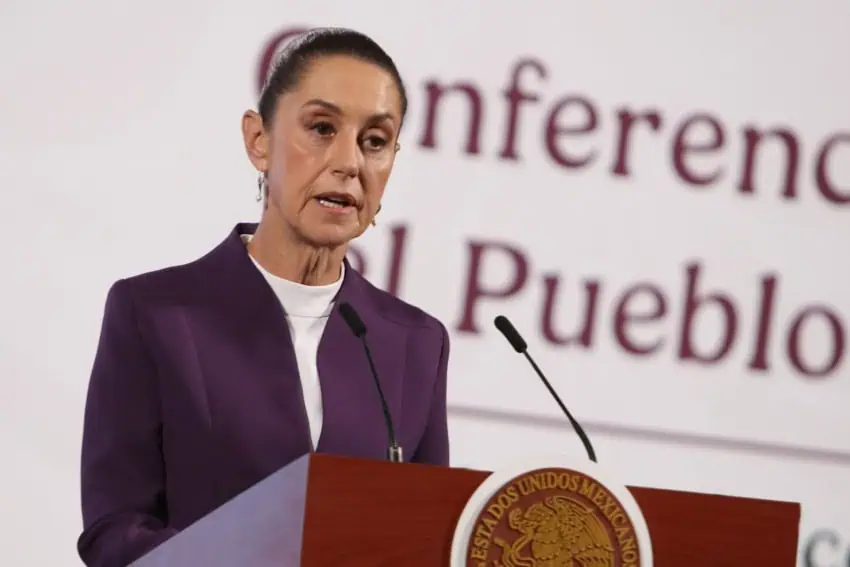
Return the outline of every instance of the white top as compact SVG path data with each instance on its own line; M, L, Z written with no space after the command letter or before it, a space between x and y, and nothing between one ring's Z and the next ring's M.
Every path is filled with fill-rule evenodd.
M334 284L319 286L310 286L297 283L275 276L263 268L252 256L253 263L263 275L284 308L293 345L300 377L313 448L317 446L321 432L323 419L323 409L319 374L317 364L317 354L320 341L333 306L333 301L342 284L344 275L344 266L338 280ZM243 242L247 243L253 235L242 235Z

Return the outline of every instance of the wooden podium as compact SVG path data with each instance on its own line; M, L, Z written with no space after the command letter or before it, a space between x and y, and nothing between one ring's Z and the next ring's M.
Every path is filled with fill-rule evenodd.
M454 528L469 497L490 473L483 471L394 463L313 454L304 456L228 502L133 564L137 567L361 567L448 567ZM800 504L655 489L629 487L650 529L655 567L792 567L796 566Z

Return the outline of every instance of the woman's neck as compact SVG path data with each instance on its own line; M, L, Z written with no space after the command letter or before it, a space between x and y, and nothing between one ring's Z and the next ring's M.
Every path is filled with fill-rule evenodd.
M265 270L278 277L305 285L329 285L339 280L341 269L346 250L345 246L333 248L312 246L306 242L300 241L287 229L277 229L267 222L260 222L248 246L248 252Z

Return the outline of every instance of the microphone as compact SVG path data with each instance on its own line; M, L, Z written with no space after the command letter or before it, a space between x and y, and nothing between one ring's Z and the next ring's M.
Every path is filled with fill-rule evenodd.
M339 310L340 314L353 334L362 342L364 349L378 393L383 412L389 440L387 454L388 460L392 462L403 462L403 453L402 448L398 445L390 411L379 380L376 369L366 338L367 329L361 318L349 303L344 302L339 305Z
M581 440L590 460L596 463L596 455L589 439L580 425L573 417L564 404L532 357L528 354L526 342L508 319L504 315L500 315L495 318L494 323L496 327L504 336L516 352L524 355L570 422Z

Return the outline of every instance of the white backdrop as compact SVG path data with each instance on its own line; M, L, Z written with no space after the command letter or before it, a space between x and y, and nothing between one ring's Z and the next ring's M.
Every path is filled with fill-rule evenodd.
M0 188L0 219L7 233L2 245L0 372L6 388L0 399L0 435L2 439L0 561L3 565L79 565L74 544L80 529L78 458L85 391L107 288L117 278L196 258L219 242L235 222L256 220L255 177L240 145L239 118L256 97L257 66L266 41L281 31L300 26L341 25L371 33L396 58L410 89L411 114L378 226L359 242L367 276L384 287L396 261L399 294L445 320L453 335L450 396L453 462L460 466L491 468L528 452L581 447L543 387L491 326L496 313L510 315L595 443L601 462L632 484L802 501L801 567L850 566L850 361L850 272L845 253L850 230L850 77L848 70L850 5L840 0L813 2L551 2L326 2L86 1L33 0L0 6ZM517 67L520 101L510 147L509 91ZM474 99L481 105L477 136L469 146ZM436 98L438 87L465 87Z

